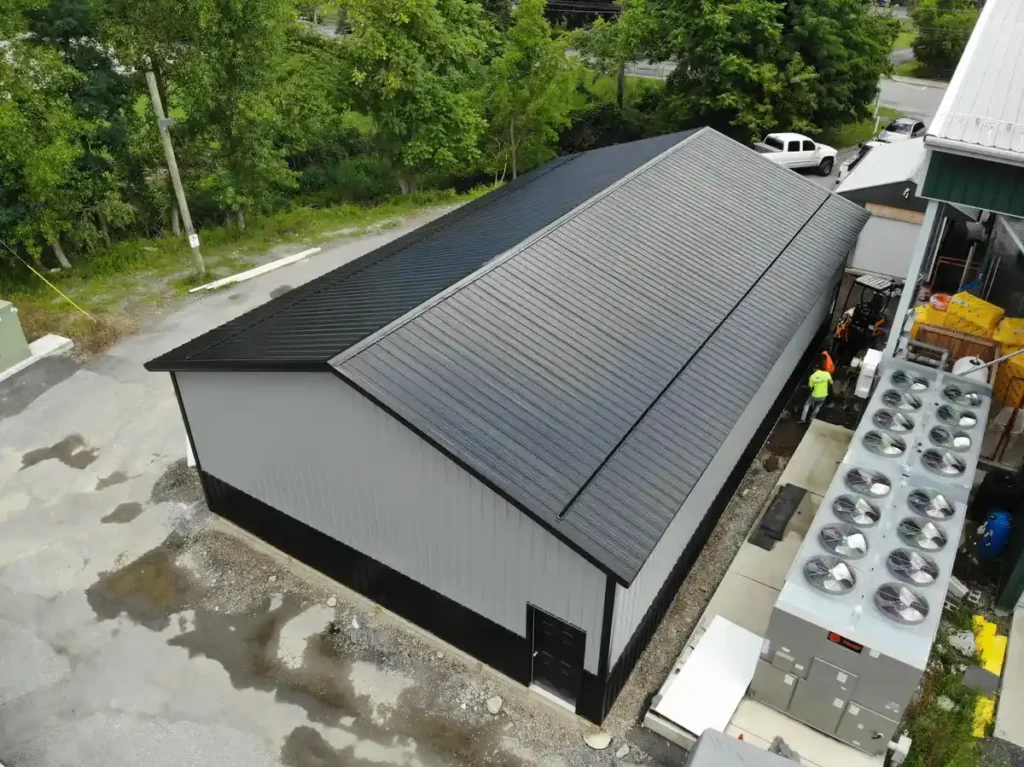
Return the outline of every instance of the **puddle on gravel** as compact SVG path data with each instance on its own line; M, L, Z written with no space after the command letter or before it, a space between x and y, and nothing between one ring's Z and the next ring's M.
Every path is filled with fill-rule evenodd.
M86 590L86 598L99 620L114 620L124 613L131 620L155 631L161 631L168 626L172 615L185 609L203 594L194 585L188 574L176 565L173 554L165 545L151 550L118 570L102 573L97 581Z
M81 435L72 434L50 447L33 450L22 455L22 469L34 466L44 461L54 459L72 468L82 470L95 461L99 450L85 448L85 440Z
M142 504L135 502L121 503L110 513L101 518L101 523L110 524L125 524L130 522L140 515L143 510Z
M95 490L99 491L111 486L117 485L126 482L129 478L123 471L116 471L106 477L98 479Z

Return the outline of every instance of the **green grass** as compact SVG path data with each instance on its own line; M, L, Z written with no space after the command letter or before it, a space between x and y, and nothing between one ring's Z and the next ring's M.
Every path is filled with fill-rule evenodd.
M976 691L963 685L960 680L959 665L974 662L951 646L948 640L949 634L956 629L970 628L970 611L956 610L946 616L939 630L937 640L916 697L907 709L903 723L913 741L905 767L981 767L981 756L978 742L973 735L974 712L978 698ZM937 704L938 696L944 696L953 702L953 708L947 712Z
M901 26L901 31L896 37L892 47L894 50L911 47L917 36L917 30L913 23L907 20L903 20Z
M896 74L901 76L932 80L943 82L949 82L949 74L945 73L935 72L923 65L916 58L902 63L896 67Z
M201 280L192 274L189 248L184 238L169 236L118 242L111 249L79 259L71 271L46 274L46 278L96 319L91 322L26 269L13 283L10 276L0 282L0 292L18 308L22 323L30 340L51 332L71 337L85 354L99 353L133 330L146 312L180 301L191 287L250 268L273 247L284 243L319 244L338 236L341 229L349 236L397 225L402 218L437 206L464 203L491 190L483 186L461 196L450 190L424 192L391 198L375 206L342 205L318 208L299 206L264 217L252 217L243 231L235 227L208 228L200 231L206 274Z
M617 80L615 76L598 74L587 70L583 75L586 88L600 101L614 104L617 97ZM640 101L646 94L663 91L664 87L664 81L655 79L627 76L625 80L624 101L627 106ZM581 108L586 106L586 98L581 94L577 94L577 102L573 108Z
M825 131L819 137L822 142L841 150L851 147L872 139L876 134L874 116L865 120ZM902 116L900 111L881 106L878 111L878 130L880 131L892 120Z

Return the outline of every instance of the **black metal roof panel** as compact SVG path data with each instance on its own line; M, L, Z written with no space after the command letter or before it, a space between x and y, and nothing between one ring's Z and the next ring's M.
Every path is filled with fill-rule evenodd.
M802 229L711 336L569 508L561 523L570 529L569 537L599 560L608 563L616 576L629 582L635 577L690 493L786 347L854 245L868 215L832 195ZM705 508L687 509L689 528L695 532L703 519Z
M418 308L415 312L339 356L331 364L344 377L459 460L625 584L632 580L737 418L725 405L704 408L689 421L651 417L664 397L711 344L740 344L739 326L728 322L765 283L820 292L846 255L867 215L851 202L837 201L849 225L832 232L811 224L830 194L715 132L705 128L597 197L572 215ZM707 449L682 452L683 465L655 473L640 455L651 446L649 431L667 444L696 428L707 430ZM797 301L760 331L758 342L777 354L799 325L787 321L810 305ZM775 358L758 354L767 366L743 364L729 369L729 384L741 404L747 383L756 391ZM776 261L795 248L811 249L820 263L799 276Z
M333 357L398 318L556 220L683 139L690 132L667 135L560 158L388 244L271 301L147 363L149 370L321 368Z

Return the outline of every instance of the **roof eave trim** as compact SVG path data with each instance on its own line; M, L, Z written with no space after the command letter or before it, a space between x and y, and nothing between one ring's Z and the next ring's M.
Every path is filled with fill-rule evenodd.
M929 135L925 139L926 147L947 153L960 155L976 159L989 160L994 160L1002 164L1018 166L1024 166L1024 153L999 148L967 143L958 140Z
M693 131L678 142L624 176L504 253L395 320L329 360L332 366L340 366L470 284L489 273L586 210L690 142L711 128L704 127Z
M567 537L555 525L536 514L497 485L490 479L454 454L433 438L410 422L332 365L328 365L329 369L342 381L423 440L513 506L519 511L550 533L602 573L612 578L625 588L629 588L639 571L628 578L617 572Z
M162 356L144 363L143 368L150 372L166 372L170 373L187 372L321 372L332 369L328 361L323 359L291 360L217 360L173 359L164 361Z

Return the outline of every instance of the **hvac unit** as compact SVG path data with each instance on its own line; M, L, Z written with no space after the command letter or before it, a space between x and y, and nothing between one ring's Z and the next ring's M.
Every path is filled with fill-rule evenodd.
M963 525L991 394L986 387L911 363L897 361L886 365L848 451L811 524L774 608L751 690L753 696L807 724L871 754L883 754L922 676L935 638Z

